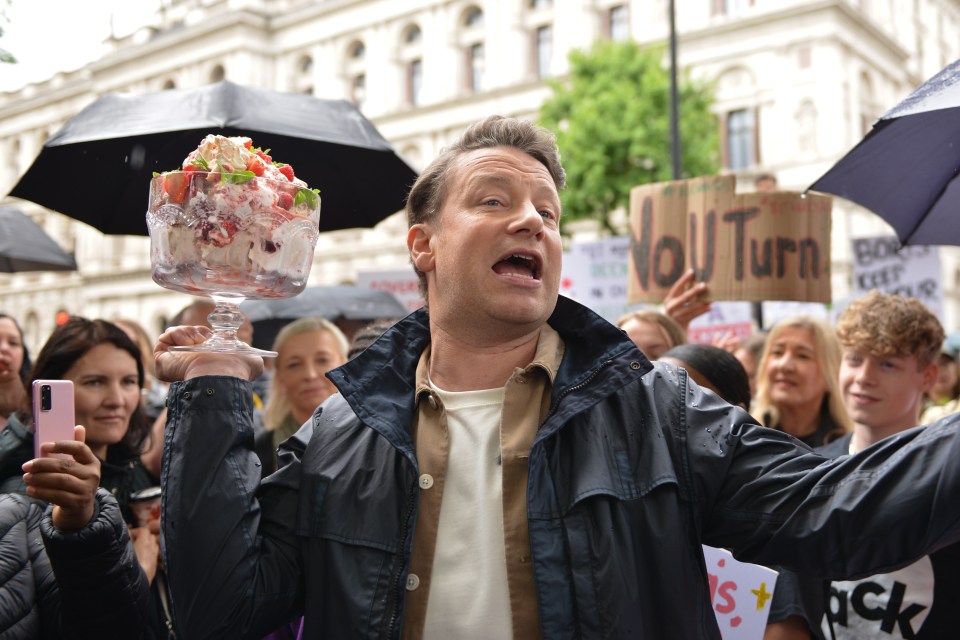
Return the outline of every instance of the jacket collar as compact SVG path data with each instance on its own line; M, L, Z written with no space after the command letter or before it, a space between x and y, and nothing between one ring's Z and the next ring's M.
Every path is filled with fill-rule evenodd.
M422 308L398 322L362 353L349 362L327 374L361 420L381 433L400 449L412 450L412 441L409 430L415 407L415 378L417 365L430 340L428 310ZM553 386L554 401L568 389L590 378L609 361L625 357L636 363L635 370L639 376L652 369L652 365L621 330L586 307L561 295L548 323L558 332L565 345L564 355Z

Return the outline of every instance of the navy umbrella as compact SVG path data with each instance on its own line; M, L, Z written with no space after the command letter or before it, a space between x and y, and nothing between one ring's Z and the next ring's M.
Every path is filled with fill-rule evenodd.
M857 203L879 215L890 224L903 244L926 245L960 245L960 91L960 60L956 60L923 84L903 101L881 117L862 141L811 186L809 190L830 193Z
M356 326L375 320L401 318L409 312L390 292L351 285L309 286L294 298L244 301L240 306L241 311L246 313L254 328L253 346L269 350L278 331L289 322L302 317L318 316L342 325L349 324Z
M274 160L293 165L296 175L321 192L320 231L371 226L403 208L408 190L417 176L373 126L352 104L342 100L326 100L311 95L266 90L225 81L210 85L142 94L107 93L96 100L71 119L45 143L40 153L10 194L39 204L89 224L107 234L147 235L145 216L152 173L178 169L188 153L196 148L206 134L251 137L258 148L271 149ZM56 188L51 188L51 175L56 177Z
M9 206L0 206L0 272L49 271L72 271L78 268L73 256L67 253L39 226L17 208Z

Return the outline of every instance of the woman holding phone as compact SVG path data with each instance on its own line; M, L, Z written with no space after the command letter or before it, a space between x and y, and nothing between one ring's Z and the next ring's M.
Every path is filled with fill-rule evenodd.
M71 380L74 386L75 422L86 427L86 444L101 464L100 486L116 496L123 519L130 527L130 533L139 561L152 586L152 618L144 632L146 638L167 637L172 624L163 587L154 580L159 574L159 552L158 523L150 530L138 527L131 503L133 494L158 484L158 480L149 473L140 461L140 454L149 436L150 424L140 400L144 381L144 372L139 349L124 331L111 322L74 317L54 331L40 351L29 376L30 380ZM33 457L32 417L22 412L15 415L6 429L0 432L0 468L9 468L11 458L22 464ZM0 480L0 492L25 492L26 487L20 474Z
M6 593L12 597L0 597L0 637L25 638L75 638L140 637L149 615L149 584L134 551L114 497L98 486L100 462L84 441L85 429L77 425L68 439L42 445L41 457L25 463L23 469L28 495L37 501L18 494L0 494L0 580L0 594ZM46 456L68 456L76 463L68 466ZM39 500L55 505L49 511ZM43 546L34 542L42 537Z

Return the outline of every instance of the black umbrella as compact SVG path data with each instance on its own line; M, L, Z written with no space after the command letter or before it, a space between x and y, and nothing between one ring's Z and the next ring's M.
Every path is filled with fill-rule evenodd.
M49 271L71 271L77 269L75 258L67 253L38 225L18 209L8 206L0 206L0 272Z
M390 292L349 285L308 287L295 297L283 299L252 300L241 303L240 308L249 318L254 328L253 346L269 350L277 333L285 324L302 317L319 316L338 323L345 321L355 321L362 323L385 318L401 318L409 312Z
M175 89L145 94L105 94L72 118L44 145L39 155L10 193L92 225L106 234L147 235L145 217L151 173L175 170L206 134L250 136L258 147L272 150L273 159L293 166L297 176L322 192L320 231L371 226L404 207L405 197L416 175L372 125L352 104L341 100L326 100L304 94L279 92L224 82L191 89Z
M862 205L879 215L890 224L903 244L930 245L960 245L960 82L960 60L956 60L917 89L901 103L882 116L862 141L808 189L837 195Z

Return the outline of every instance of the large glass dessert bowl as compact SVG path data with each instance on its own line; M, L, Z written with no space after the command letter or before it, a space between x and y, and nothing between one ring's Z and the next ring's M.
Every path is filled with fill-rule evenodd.
M208 317L214 334L202 345L177 349L272 355L276 353L253 348L237 339L236 331L245 319L238 306L243 300L293 297L301 292L307 283L318 233L320 198L315 192L288 181L211 172L178 171L155 176L151 182L147 222L150 237L153 280L164 288L213 299L216 308Z

